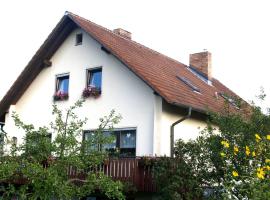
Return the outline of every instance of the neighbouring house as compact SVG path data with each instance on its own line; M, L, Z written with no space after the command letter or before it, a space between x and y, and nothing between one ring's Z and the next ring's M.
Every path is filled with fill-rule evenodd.
M16 111L25 122L37 125L47 125L51 120L51 106L54 102L62 108L67 107L83 96L87 97L84 105L79 114L80 116L89 118L88 124L86 124L84 138L89 137L92 130L96 129L99 123L99 118L107 114L113 109L122 115L123 119L117 126L114 133L116 140L114 144L110 144L112 148L119 147L123 156L170 155L172 141L179 138L186 139L195 138L206 125L206 112L209 110L218 112L223 109L224 99L228 98L233 105L233 100L226 95L236 96L233 92L217 80L212 77L211 54L207 51L190 55L190 64L186 65L142 45L132 40L132 33L120 28L111 31L86 19L67 11L63 17L19 76L0 103L0 120L6 124L4 128L10 137L16 137L19 143L22 139L23 135L15 126L11 117L11 112ZM178 119L182 123L175 123Z

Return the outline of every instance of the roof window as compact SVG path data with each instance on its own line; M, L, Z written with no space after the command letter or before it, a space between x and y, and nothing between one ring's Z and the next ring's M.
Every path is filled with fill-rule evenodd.
M225 100L226 101L230 103L231 105L238 109L240 109L238 104L237 100L224 93L219 93L221 97L223 97Z
M210 80L205 76L197 70L190 66L188 66L187 69L200 79L204 82L210 85L212 85L212 81Z
M201 93L199 88L194 85L191 81L184 77L178 76L176 77L180 80L193 90L193 92Z

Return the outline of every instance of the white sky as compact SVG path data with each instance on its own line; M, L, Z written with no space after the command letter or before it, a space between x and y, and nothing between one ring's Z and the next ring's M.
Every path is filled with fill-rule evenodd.
M260 86L265 87L265 92L270 95L270 80L269 76L270 60L270 1L266 0L186 0L166 0L161 1L155 0L116 0L112 1L98 0L31 0L19 1L11 0L7 1L0 1L0 20L1 24L0 43L1 62L0 67L0 100L34 54L67 10L86 18L110 29L121 27L131 32L134 40L187 64L189 54L208 49L212 54L214 76L245 99L250 100L259 93Z

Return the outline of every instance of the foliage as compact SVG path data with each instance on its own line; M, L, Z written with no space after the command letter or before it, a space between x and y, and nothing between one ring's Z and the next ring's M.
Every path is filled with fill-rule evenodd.
M222 145L222 149L219 153L225 165L223 181L224 189L224 199L270 199L270 194L269 187L270 181L269 177L270 173L270 131L270 118L269 113L263 113L261 108L253 104L252 109L252 114L247 117L243 117L236 113L231 113L229 112L225 115L217 115L219 114L212 115L212 121L218 125L220 134L220 144ZM265 98L265 94L260 97Z
M81 141L83 131L82 128L88 119L79 119L75 112L76 109L82 106L83 101L78 101L64 113L54 104L52 113L56 120L47 127L40 127L36 130L33 125L23 123L17 114L13 112L13 116L16 126L26 132L22 144L18 145L13 144L8 152L0 158L0 179L3 185L0 189L3 194L3 199L10 199L16 195L20 199L39 199L43 200L56 199L71 199L75 198L79 199L85 196L98 192L111 199L124 199L123 191L123 186L120 182L115 181L101 173L94 170L96 166L101 164L107 157L106 151L99 148L102 144L111 142L111 138L107 137L102 134L104 129L113 129L113 126L118 123L121 117L113 111L107 116L101 118L99 127L91 139L87 140ZM77 172L82 172L84 178L83 180L76 176L71 178L67 172L70 167L77 170ZM53 135L52 142L49 136Z
M241 101L236 106L227 100L222 113L209 113L208 125L195 140L186 141L178 140L175 145L175 159L166 158L162 158L154 165L154 172L160 194L162 199L199 199L203 198L212 199L270 199L270 189L269 191L270 180L270 108L267 113L263 113L261 108L252 104L244 108ZM260 95L261 99L265 98L265 95Z
M201 199L206 196L210 199L222 199L221 194L222 182L224 175L224 170L225 166L224 162L220 156L220 151L222 150L222 146L220 143L220 136L212 133L213 129L209 126L207 130L203 131L199 137L194 140L192 140L185 142L181 139L176 142L175 147L175 158L170 158L162 157L154 164L154 170L155 178L158 184L159 191L162 199L174 200L175 199ZM208 189L211 194L204 194ZM170 177L167 181L166 177Z
M160 157L155 163L153 168L155 181L156 181L159 195L159 199L166 200L192 200L201 199L202 195L202 189L200 188L199 181L196 176L192 173L192 168L180 157L173 158L165 157Z

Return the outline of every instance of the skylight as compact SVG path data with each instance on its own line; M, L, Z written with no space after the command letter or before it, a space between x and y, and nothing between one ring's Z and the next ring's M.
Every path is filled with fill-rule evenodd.
M181 76L177 76L178 79L180 80L193 90L193 92L195 92L200 93L200 89L194 85L191 81L186 78Z
M206 77L195 69L193 67L190 66L186 68L195 75L204 82L210 85L212 85L212 81L208 79L206 78L208 77Z
M223 93L219 93L220 95L221 96L232 105L238 109L240 109L235 99L234 99L228 95Z

